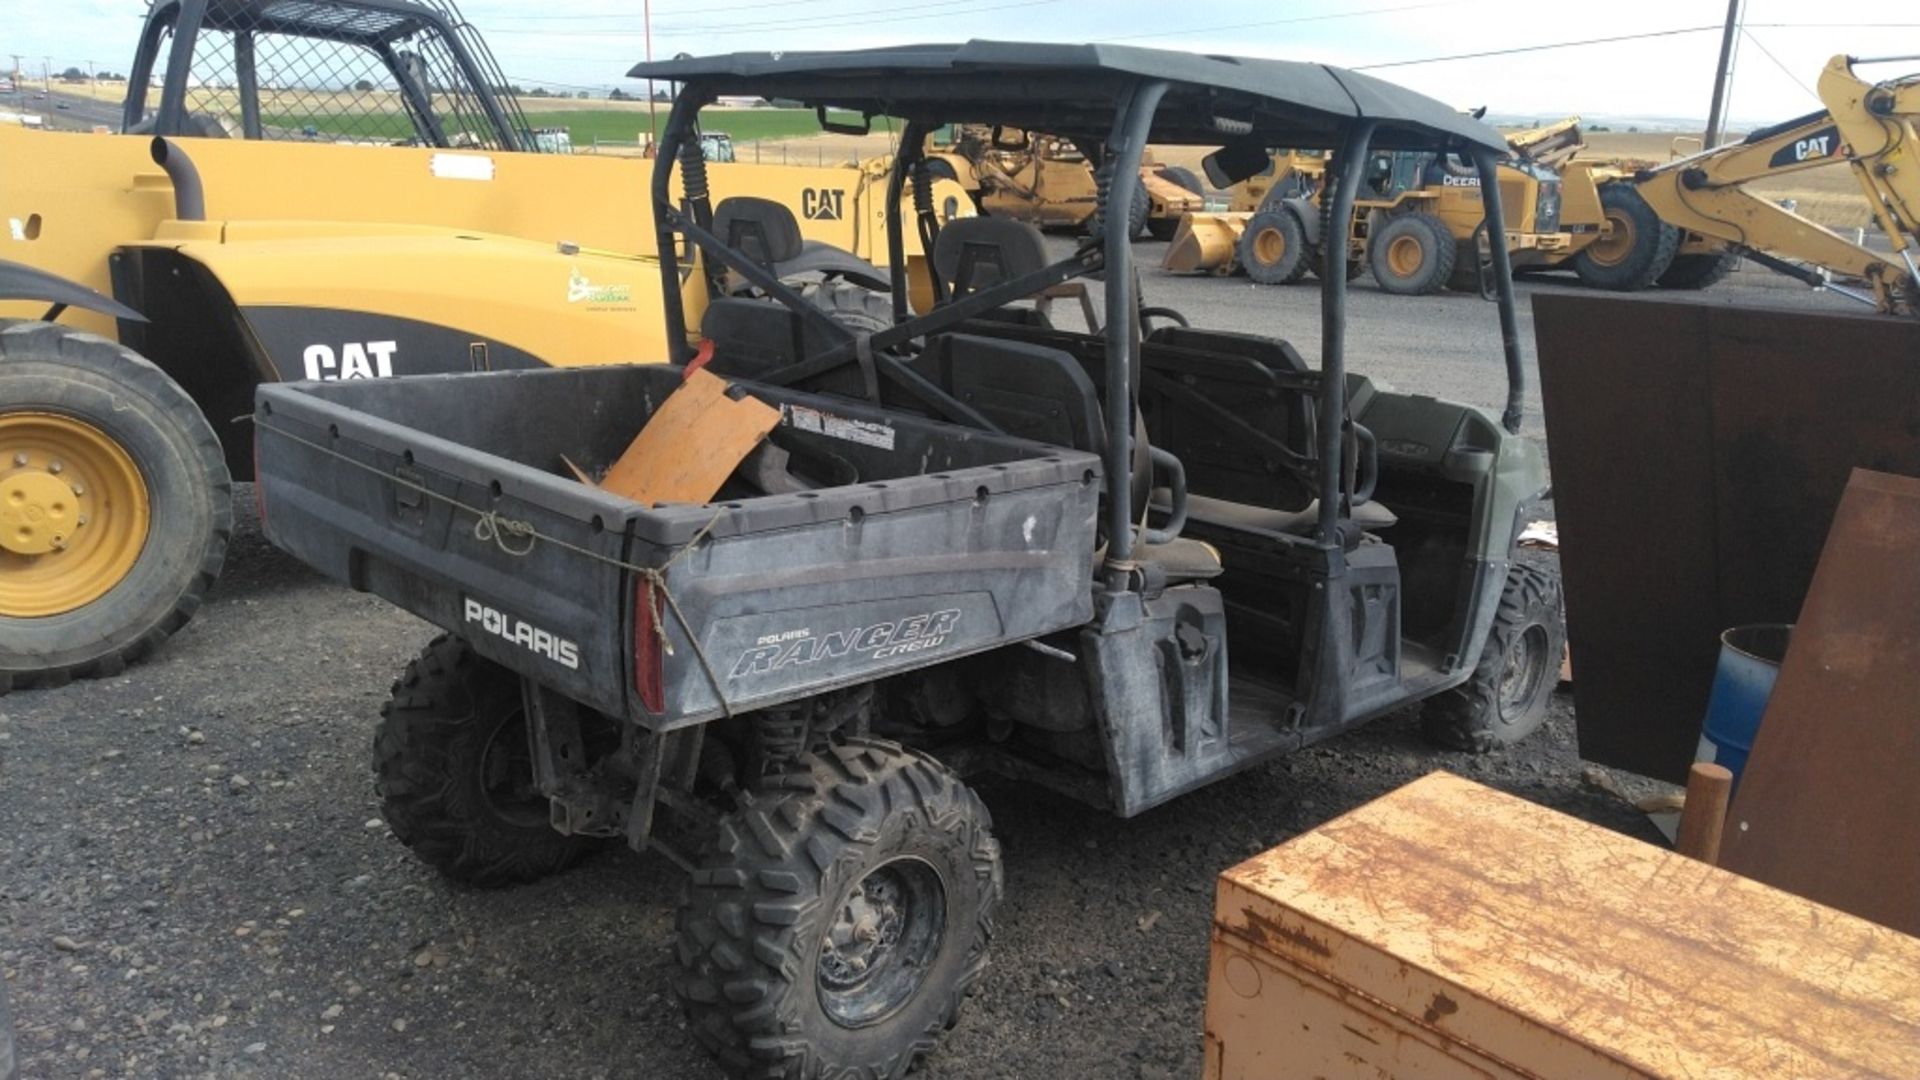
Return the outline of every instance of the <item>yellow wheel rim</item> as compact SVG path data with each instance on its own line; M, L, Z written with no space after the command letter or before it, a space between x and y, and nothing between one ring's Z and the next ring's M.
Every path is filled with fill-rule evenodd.
M1387 260L1389 268L1396 276L1405 277L1415 274L1424 262L1424 250L1418 240L1408 235L1403 235L1394 238L1389 245L1387 253Z
M1268 227L1256 234L1253 247L1256 257L1261 264L1267 266L1274 266L1281 262L1288 250L1285 235L1277 228Z
M19 618L49 617L72 611L99 599L126 577L138 559L148 536L151 513L148 485L132 458L118 443L94 426L69 416L40 412L0 413L0 616Z
M1611 228L1610 232L1588 247L1588 255L1592 261L1605 266L1618 265L1630 255L1636 244L1636 232L1632 219L1622 212L1610 209L1604 214Z

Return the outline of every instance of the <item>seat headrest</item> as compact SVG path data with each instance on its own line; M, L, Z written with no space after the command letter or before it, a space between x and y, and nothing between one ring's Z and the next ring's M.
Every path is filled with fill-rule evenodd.
M796 218L790 209L781 203L758 197L734 196L722 200L714 210L713 232L724 242L765 267L796 258L802 252L803 240Z
M1050 262L1043 236L1037 228L1029 223L1003 218L977 216L952 219L940 229L932 257L935 270L957 295L993 286L1045 268Z

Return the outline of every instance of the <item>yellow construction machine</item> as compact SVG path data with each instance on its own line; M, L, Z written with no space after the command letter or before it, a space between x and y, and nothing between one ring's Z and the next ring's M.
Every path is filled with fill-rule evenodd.
M988 125L954 125L950 138L927 149L925 166L942 178L956 181L973 194L981 213L1029 222L1043 228L1097 230L1101 180L1096 162L1077 141L1061 136ZM1140 167L1140 182L1129 210L1132 235L1151 234L1163 240L1172 236L1183 216L1204 208L1203 188L1197 176L1183 167L1159 165L1148 153Z
M0 536L0 689L118 671L184 625L220 569L231 524L229 480L252 478L252 434L240 424L261 381L370 378L441 371L656 361L667 356L648 161L541 153L483 46L445 0L163 0L151 6L116 133L63 133L0 125ZM683 162L683 175L705 176L715 231L767 253L770 270L792 280L823 278L815 293L824 307L863 306L876 295L846 281L884 288L886 163L835 168L708 164ZM944 181L929 188L942 217L973 215L967 192ZM689 326L698 327L707 293L697 261L682 283ZM904 249L916 290L931 293L917 236Z
M1625 174L1619 165L1575 160L1583 144L1577 116L1509 135L1510 156L1498 168L1510 258L1514 271L1572 268L1588 285L1629 291L1663 283L1677 252L1700 250L1706 259L1724 258L1716 242L1686 237L1660 219L1628 185L1614 183ZM1380 151L1373 156L1346 233L1351 252L1349 274L1370 269L1385 291L1416 296L1449 288L1471 291L1478 287L1485 235L1477 170L1455 155ZM1178 230L1162 264L1171 272L1244 273L1256 282L1285 285L1312 272L1328 224L1322 219L1324 163L1286 152L1275 155L1270 173L1288 179L1262 190L1247 184L1233 192L1229 212L1191 214Z
M1920 108L1920 73L1874 83L1855 74L1856 65L1920 60L1920 56L1862 59L1835 55L1821 72L1817 87L1824 109L1750 134L1742 142L1718 146L1638 173L1627 181L1664 222L1728 245L1742 256L1800 280L1871 304L1884 313L1920 315ZM1859 183L1875 221L1890 250L1884 253L1854 242L1746 188L1750 182L1843 162ZM1858 284L1838 284L1836 276Z

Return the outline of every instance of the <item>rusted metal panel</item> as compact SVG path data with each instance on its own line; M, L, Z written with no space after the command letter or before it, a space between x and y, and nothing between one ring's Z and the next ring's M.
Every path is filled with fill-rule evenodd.
M1334 1078L1571 1077L1920 1076L1920 940L1449 775L1437 772L1224 873L1219 880L1207 1010L1207 1076L1212 1080L1307 1076Z
M1864 471L1856 472L1842 499L1731 811L1722 866L1911 934L1920 934L1920 745L1920 480Z
M1553 293L1534 297L1536 337L1566 592L1581 753L1590 760L1682 782L1697 745L1721 631L1734 624L1794 620L1848 472L1856 466L1920 476L1920 323L1869 316L1731 307L1706 301Z

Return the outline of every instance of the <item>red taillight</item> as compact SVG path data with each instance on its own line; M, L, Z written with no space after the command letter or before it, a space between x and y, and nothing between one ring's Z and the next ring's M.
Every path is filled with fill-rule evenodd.
M654 586L650 580L642 577L636 585L633 654L633 685L642 706L649 712L657 715L664 712L663 652L660 631L659 615Z

